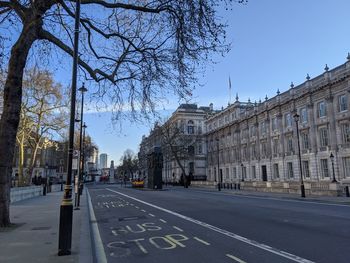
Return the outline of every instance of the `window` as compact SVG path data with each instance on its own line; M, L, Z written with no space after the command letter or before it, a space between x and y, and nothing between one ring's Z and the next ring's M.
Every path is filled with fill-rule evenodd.
M260 130L261 134L265 134L266 132L266 125L265 121L264 121L260 123Z
M188 134L194 134L194 123L191 119L189 122L188 120L187 130L188 128Z
M226 168L226 179L228 180L230 176L229 172L229 168Z
M350 177L350 157L343 157L342 160L343 160L344 176L345 177Z
M188 146L188 154L190 155L194 155L194 153L195 149L194 151L194 146Z
M349 110L348 109L348 104L347 97L344 93L344 95L340 95L338 98L339 113L340 112Z
M248 156L246 155L248 155L247 150L247 146L244 146L243 149L243 154L242 152L243 156L243 159L247 159Z
M318 103L318 116L321 117L325 117L327 113L326 106L326 105L325 101L322 101Z
M198 143L198 154L202 154L202 143Z
M328 146L328 131L326 127L322 128L320 128L319 131L319 136L321 148L322 147Z
M232 169L233 173L232 171L233 177L234 178L236 179L237 177L237 171L236 167L233 167Z
M287 113L285 116L285 126L287 127L291 127L292 125L292 120L291 113Z
M277 139L273 139L273 154L275 155L279 154L278 153L279 140Z
M328 161L327 159L323 159L319 160L321 161L321 174L322 178L328 178L329 176Z
M254 160L257 156L256 147L256 145L254 142L251 146L251 156Z
M243 166L242 169L242 178L246 179L247 174L246 171L246 167Z
M256 136L256 127L254 124L253 126L251 126L250 131L251 135L250 133L251 138L252 136Z
M252 178L255 179L256 179L256 167L254 166L251 167L252 173Z
M272 118L272 129L273 131L277 130L277 117L273 117L275 118Z
M307 178L310 178L309 162L310 161L302 161L302 166L303 176Z
M350 143L350 124L348 123L346 123L341 125L342 141L344 143Z
M307 123L308 121L308 113L307 108L302 108L300 111L300 122L303 123Z
M287 165L287 174L288 178L294 178L293 168L293 164L292 162L288 162Z
M309 136L308 132L303 132L302 131L301 136L302 149L305 150L309 149Z
M292 136L289 136L286 138L287 142L287 152L289 153L293 152L293 140Z
M262 155L262 157L267 157L267 145L266 141L265 141L261 143Z
M276 162L273 166L273 175L275 179L279 178L279 168L277 163Z

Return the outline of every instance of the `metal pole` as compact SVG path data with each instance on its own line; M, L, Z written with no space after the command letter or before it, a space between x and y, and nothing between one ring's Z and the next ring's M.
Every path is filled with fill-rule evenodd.
M335 177L335 171L334 164L334 160L332 160L332 164L333 178L332 182L334 183L338 182L337 181Z
M221 184L220 169L220 157L219 153L220 155L219 146L219 140L217 137L216 142L217 140L217 146L218 154L217 158L218 170L217 174L218 176L218 191L221 191Z
M72 162L73 152L74 134L76 93L77 74L78 54L79 30L80 18L80 0L77 0L76 3L75 24L74 45L73 60L72 77L70 117L69 136L68 160L67 165L67 178L62 202L60 208L59 238L58 255L60 256L67 255L71 254L72 226L73 213L72 196L72 187L71 183L72 179Z
M299 165L300 173L300 177L301 197L305 198L305 190L303 176L302 169L301 152L300 145L299 132L298 121L299 115L297 114L294 115L296 124L297 137L298 151Z
M82 175L84 175L85 159L85 151L84 153L85 149L85 131L87 127L85 123L84 122L83 129L83 134L82 149L82 171L81 169ZM83 186L83 182L84 180L82 180L81 183L81 192L82 194ZM81 178L83 179L83 177Z
M80 89L79 87L79 92L80 90L82 95L81 108L80 124L79 143L79 154L78 173L78 186L77 203L78 208L80 205L80 197L82 190L82 154L82 139L83 121L83 117L84 99L84 92L88 91L87 90L84 85L84 82L83 85Z

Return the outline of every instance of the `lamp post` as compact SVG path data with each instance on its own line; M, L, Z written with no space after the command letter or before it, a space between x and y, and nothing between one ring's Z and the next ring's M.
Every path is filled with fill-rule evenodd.
M81 169L82 174L81 189L81 193L82 195L83 185L84 178L83 177L84 173L85 161L85 133L87 126L84 121L83 127L82 125L83 130L83 134L82 149L82 171Z
M73 211L72 198L72 162L73 152L74 134L74 130L76 99L77 70L78 58L79 31L80 19L80 0L76 0L76 4L75 21L74 42L72 76L71 99L70 115L69 138L68 152L67 173L67 178L62 202L60 206L59 234L58 255L60 256L67 255L71 255L72 228Z
M220 157L219 153L220 155L219 146L219 138L216 138L217 146L217 167L218 183L218 191L221 191L221 183L220 168Z
M297 138L298 150L299 167L300 173L300 183L301 193L301 197L305 198L305 190L303 177L302 168L301 153L300 146L299 129L298 124L300 116L299 116L297 112L295 112L294 117L293 115L296 125Z
M242 177L241 181L244 182L244 166L242 162L241 164Z
M83 119L84 99L84 94L87 90L84 85L84 82L82 86L78 89L81 93L82 99L81 97L81 102L80 121L80 125L79 144L79 149L78 176L78 185L77 204L78 208L80 205L80 196L82 192L82 183L83 185L82 178L82 168L83 170L82 163L82 155L83 157L82 150L82 145L83 145L82 141Z
M335 177L334 161L334 156L332 152L331 151L330 157L332 165L333 178L332 183L336 183L337 181Z

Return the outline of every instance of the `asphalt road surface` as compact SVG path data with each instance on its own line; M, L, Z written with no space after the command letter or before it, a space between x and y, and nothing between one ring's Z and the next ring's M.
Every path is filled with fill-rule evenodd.
M295 200L233 195L234 194L207 190L176 187L158 191L140 190L112 185L100 185L89 188L93 209L98 227L107 262L130 263L142 262L149 263L198 263L229 262L248 263L299 262L350 263L350 206L338 204L325 204L321 203Z

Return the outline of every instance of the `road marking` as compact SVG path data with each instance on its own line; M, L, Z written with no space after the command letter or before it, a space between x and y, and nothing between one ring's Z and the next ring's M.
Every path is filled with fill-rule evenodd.
M88 203L88 208L90 216L91 227L93 240L94 240L95 251L95 255L97 262L106 263L107 263L107 259L105 253L103 245L99 231L98 226L93 208L90 195L88 190L86 190Z
M148 215L152 217L154 217L156 216L150 213Z
M141 203L157 209L188 221L222 234L245 243L280 256L291 260L296 262L303 263L315 263L309 260L287 252L269 246L236 234L214 226L198 220L192 218L178 213L158 206L141 200L131 196L118 192L108 188L106 190L113 192Z
M137 209L139 209L139 207L137 206L134 207Z
M145 212L147 211L143 209L140 211Z
M197 237L194 237L194 239L203 244L208 246L209 245L211 244Z
M162 222L165 223L166 223L168 222L162 219L158 219Z
M181 232L184 232L182 229L176 226L173 226L173 228Z
M228 254L226 254L226 256L236 261L237 262L242 263L246 263L246 262L232 255Z

